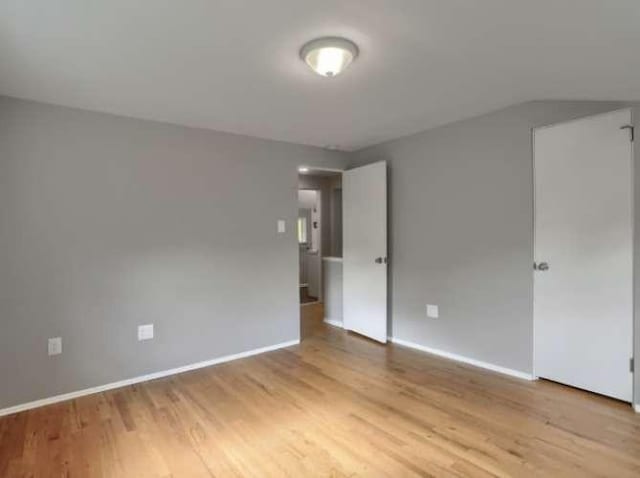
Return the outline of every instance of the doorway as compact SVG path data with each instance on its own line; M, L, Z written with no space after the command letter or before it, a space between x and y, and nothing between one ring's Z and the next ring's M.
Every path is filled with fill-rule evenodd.
M296 228L299 263L299 285L301 313L301 334L303 338L318 327L326 323L339 327L342 321L341 293L342 229L342 171L303 169L298 176L298 214Z
M387 319L387 163L381 161L345 171L299 168L298 185L298 214L297 223L301 309L301 340L319 324L342 328L382 343L386 343L388 326Z
M534 317L534 374L540 377L630 402L632 398L632 375L633 320L632 145L628 128L632 120L630 110L625 109L534 130L535 210Z
M342 259L342 175L340 171L314 169L298 174L298 207L297 232L299 251L299 262L300 288L305 290L301 293L301 303L323 302L324 289L322 285L323 275L322 260Z
M319 269L320 253L321 214L320 207L321 190L301 189L298 192L298 208L297 231L299 250L299 275L300 301L302 305L318 302L320 297L320 273Z

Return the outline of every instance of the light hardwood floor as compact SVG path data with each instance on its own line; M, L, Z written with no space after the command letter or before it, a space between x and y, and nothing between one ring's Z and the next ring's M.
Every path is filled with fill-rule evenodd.
M295 347L13 415L0 419L0 477L132 477L351 476L579 476L640 477L640 418L626 404L545 381L528 382L488 372L396 346L384 346L324 325L320 305L303 307L303 343Z

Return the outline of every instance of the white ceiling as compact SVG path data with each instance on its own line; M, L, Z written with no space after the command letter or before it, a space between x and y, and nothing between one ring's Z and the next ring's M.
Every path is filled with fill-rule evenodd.
M0 5L0 94L84 108L293 142L351 150L534 98L625 100L640 99L640 0L167 0L1 0ZM358 44L362 53L356 62L340 77L326 78L315 75L299 60L298 51L304 42L322 35L346 36Z

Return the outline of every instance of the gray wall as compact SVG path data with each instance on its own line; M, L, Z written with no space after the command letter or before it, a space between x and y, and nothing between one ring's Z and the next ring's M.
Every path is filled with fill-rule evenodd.
M346 156L323 150L15 100L0 97L0 395L0 408L23 402L298 338L297 251L294 222L297 216L297 165L343 168ZM385 159L390 161L390 304L393 336L526 372L532 368L532 181L531 128L622 107L620 103L552 102L524 104L366 149L350 156L353 165ZM62 335L64 354L49 359L46 354L46 338ZM137 324L155 322L156 340L136 342ZM425 303L440 304L441 319L425 319ZM276 235L276 219L287 219L287 234ZM640 241L640 207L636 207L636 241ZM640 243L636 243L635 270L640 271ZM636 330L640 330L640 301L636 300ZM640 396L640 374L636 374L636 397ZM635 187L636 204L640 204L640 187ZM640 184L640 167L635 168L636 184ZM637 333L636 356L640 356L640 337ZM640 298L640 281L636 281L636 299Z
M542 101L523 104L379 145L356 153L351 164L357 165L383 159L389 160L390 188L391 326L394 337L524 372L532 372L533 202L533 179L531 133L532 128L615 109L625 105L613 103ZM426 303L439 304L440 319L426 319ZM636 207L636 228L640 223L640 207ZM636 270L640 270L640 259L636 253ZM640 380L636 377L636 390L640 392Z
M342 195L342 187L340 183L339 187L334 187L331 191L331 199L330 203L331 209L331 246L330 255L336 257L342 257L343 252L343 248L342 246L343 242Z
M324 311L324 318L341 323L343 320L343 274L342 261L328 260L324 259L322 264L323 270Z
M0 385L0 408L298 338L299 330L297 247L294 224L297 216L297 165L342 168L345 160L342 154L313 148L113 116L0 97ZM136 342L136 326L153 322L157 339L146 342ZM63 355L47 357L47 337L63 336ZM276 219L287 219L287 234L276 235Z

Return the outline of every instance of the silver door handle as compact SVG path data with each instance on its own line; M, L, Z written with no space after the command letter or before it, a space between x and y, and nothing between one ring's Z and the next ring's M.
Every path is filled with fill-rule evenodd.
M387 262L387 258L385 257L378 257L375 259L375 263L380 264L386 264Z
M545 271L549 270L549 264L546 262L541 262L536 265L535 263L534 265L534 269L540 271Z

